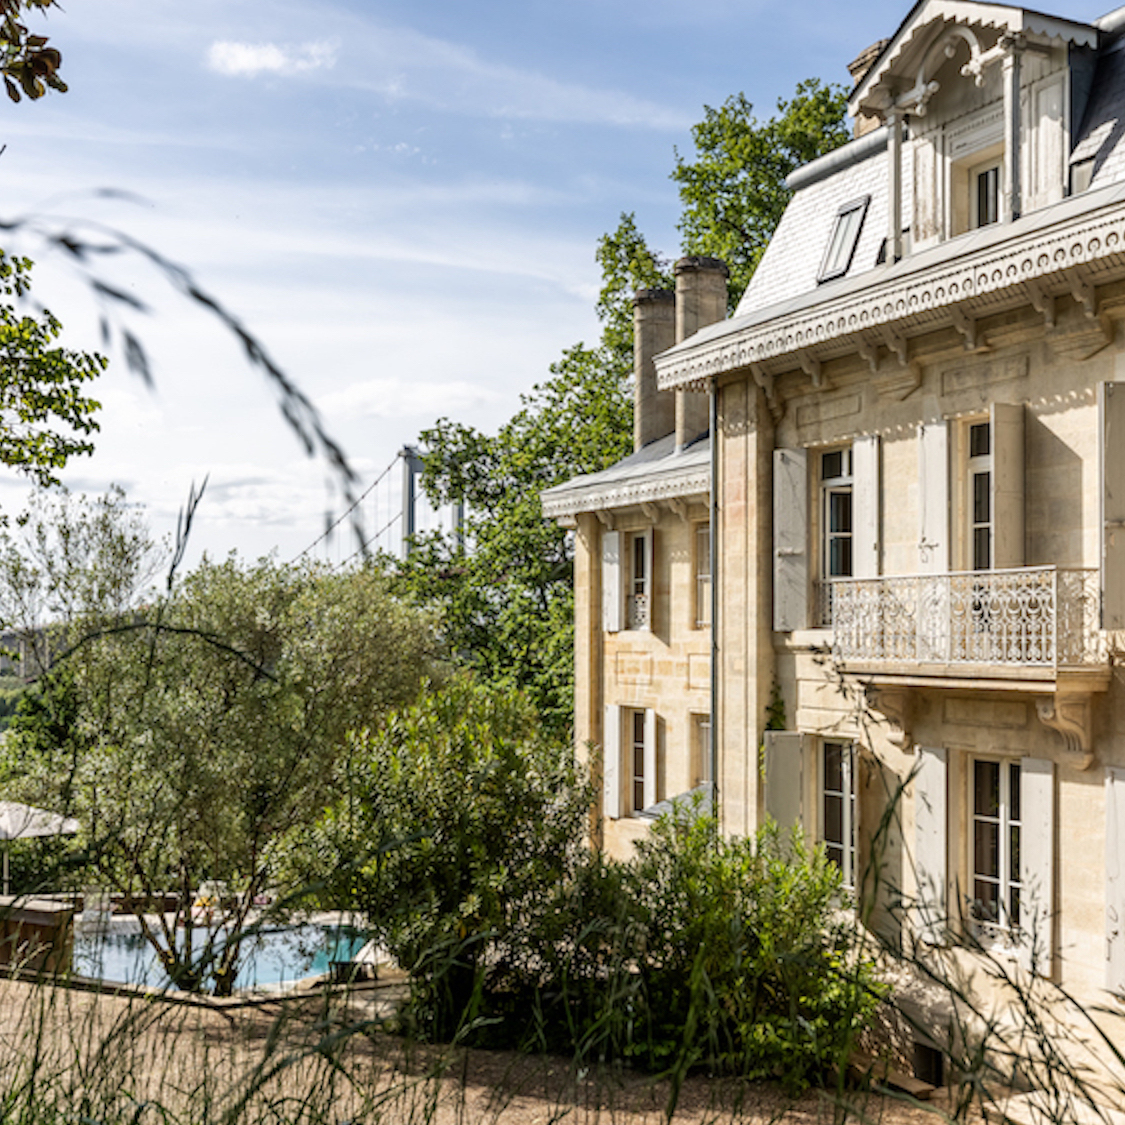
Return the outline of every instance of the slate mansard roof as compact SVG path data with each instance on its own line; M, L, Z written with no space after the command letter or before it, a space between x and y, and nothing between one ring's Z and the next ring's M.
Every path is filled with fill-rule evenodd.
M1091 24L1080 24L1005 5L965 0L920 0L855 90L869 86L892 57L910 47L910 22L920 15L950 20L956 15L995 26L1005 18L1014 26L1042 28L1093 57L1087 102L1076 129L1069 162L1072 167L1092 160L1089 189L1011 221L974 230L905 256L895 264L883 264L881 253L889 224L887 156L888 130L880 127L796 171L788 180L794 194L733 317L707 328L656 358L659 387L705 389L708 378L815 347L819 356L830 359L834 340L854 351L857 333L874 329L908 330L969 297L978 303L1010 299L1009 282L1021 242L1050 240L1054 229L1068 259L1061 265L1052 245L1045 270L1016 261L1016 284L1078 264L1093 271L1125 263L1125 193L1125 7ZM830 281L819 280L836 217L844 206L866 196L870 202L848 271ZM902 145L902 228L912 226L911 144ZM1087 237L1091 222L1102 229L1099 237ZM946 283L926 284L940 271Z

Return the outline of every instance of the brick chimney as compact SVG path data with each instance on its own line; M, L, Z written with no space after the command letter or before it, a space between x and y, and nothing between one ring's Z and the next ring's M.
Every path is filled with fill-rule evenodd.
M672 347L676 341L676 294L669 290L643 289L636 292L634 300L634 449L638 450L653 441L673 433L676 423L676 399L674 391L658 391L653 357Z
M674 266L676 286L675 342L680 343L701 329L726 317L728 267L720 260L712 257L693 256L680 259ZM709 429L709 397L707 393L677 390L675 394L675 426L677 451Z
M885 38L870 45L855 58L847 67L852 78L853 88L861 82L888 44L890 40ZM854 125L854 137L858 138L878 127L880 123L879 119L873 115L860 114L856 119Z

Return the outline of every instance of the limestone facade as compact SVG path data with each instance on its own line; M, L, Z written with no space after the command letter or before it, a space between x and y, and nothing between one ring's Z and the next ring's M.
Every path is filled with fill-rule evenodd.
M711 392L708 487L654 501L563 514L557 494L544 507L576 524L577 734L580 750L628 772L635 714L656 713L656 800L682 793L698 780L689 717L713 713L715 806L726 832L750 834L767 818L803 824L875 910L870 922L894 942L958 955L975 944L1096 1004L1125 1005L1125 681L1119 668L1125 621L1125 129L1125 8L1088 24L974 0L921 0L860 75L850 101L864 136L792 176L793 200L736 314L685 334L655 358L646 395ZM643 529L654 528L654 626L646 631L604 629L607 534L622 553ZM608 784L601 764L603 841L617 855L644 829L624 776ZM693 534L703 520L710 525L715 634L691 626ZM780 696L785 729L766 731L767 710ZM641 497L641 467L629 486Z

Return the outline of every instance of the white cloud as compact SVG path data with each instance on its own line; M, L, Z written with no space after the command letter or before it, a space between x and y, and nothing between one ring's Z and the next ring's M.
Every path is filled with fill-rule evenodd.
M465 381L425 382L385 379L374 379L350 385L321 397L317 405L329 418L398 418L415 415L431 418L439 414L457 414L495 401L501 397L497 392L478 384Z
M213 42L208 53L208 65L214 71L229 76L255 76L261 73L289 75L316 70L332 68L336 63L337 49L335 44L325 41L312 41L300 45L286 46L273 43L249 43L226 40Z

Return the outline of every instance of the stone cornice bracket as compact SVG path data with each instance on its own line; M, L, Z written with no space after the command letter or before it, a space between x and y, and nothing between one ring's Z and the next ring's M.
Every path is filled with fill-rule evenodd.
M1035 701L1038 719L1046 726L1058 732L1062 737L1069 762L1080 770L1086 770L1092 765L1094 758L1092 739L1092 698L1088 695L1070 695L1041 696Z
M1055 298L1046 292L1043 286L1036 280L1028 280L1025 285L1033 307L1043 318L1045 328L1049 330L1054 328L1056 324L1056 315Z
M981 350L984 346L978 337L976 318L968 316L961 308L955 306L950 309L950 314L952 325L957 332L962 336L965 350L971 352Z
M767 373L760 364L750 363L750 370L755 383L765 395L771 416L775 423L779 421L784 413L784 404L777 395L776 388L776 381L773 375Z
M868 707L884 716L889 727L887 738L894 745L905 751L910 752L913 746L910 731L913 715L913 693L909 688L867 685L865 696Z
M821 361L805 352L799 352L798 357L801 368L810 379L816 389L824 389L825 383Z
M909 366L908 347L906 338L889 326L885 326L881 331L883 342L890 352L896 356L899 364L904 367Z
M1080 270L1074 269L1069 271L1067 277L1071 295L1076 302L1082 306L1088 319L1096 319L1098 311L1097 306L1096 289L1089 277Z
M873 375L878 375L879 371L879 362L878 345L864 338L859 338L857 345L857 350L859 354L868 364Z
M641 509L646 519L655 524L659 517L659 509L656 503L648 502L641 502Z
M670 498L667 502L669 508L684 522L688 522L688 510L686 502L681 498Z
M604 510L596 510L595 514L598 520L606 530L611 531L615 529L615 518L612 512Z

